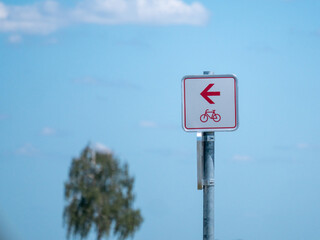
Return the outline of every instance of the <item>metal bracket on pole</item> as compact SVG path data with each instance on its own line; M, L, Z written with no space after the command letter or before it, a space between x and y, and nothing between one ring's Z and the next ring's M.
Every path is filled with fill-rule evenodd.
M203 169L204 155L204 137L202 133L203 132L197 132L197 188L198 190L202 190L203 188L203 175L204 167Z

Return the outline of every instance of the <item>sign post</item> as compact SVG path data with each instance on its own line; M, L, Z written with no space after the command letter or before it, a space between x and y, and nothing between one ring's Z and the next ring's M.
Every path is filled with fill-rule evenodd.
M185 76L182 80L182 117L183 129L186 131L198 132L197 136L197 159L198 189L203 189L203 240L214 240L214 151L215 131L230 131L238 129L237 87L237 78L233 75L215 75L211 72L205 70L204 75L194 76Z

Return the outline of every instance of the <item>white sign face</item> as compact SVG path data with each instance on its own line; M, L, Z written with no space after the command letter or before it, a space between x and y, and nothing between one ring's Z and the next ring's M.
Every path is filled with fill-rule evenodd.
M236 130L238 126L238 116L237 101L237 78L233 75L201 75L199 76L185 76L182 80L182 103L183 127L185 131L209 132L214 131L225 131Z

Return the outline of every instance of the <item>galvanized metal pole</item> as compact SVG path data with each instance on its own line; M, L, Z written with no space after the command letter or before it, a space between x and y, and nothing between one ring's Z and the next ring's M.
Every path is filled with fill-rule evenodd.
M204 152L203 175L203 240L214 240L214 145L215 137L214 132L206 132L203 134L204 146ZM214 74L211 72L205 71L204 74Z

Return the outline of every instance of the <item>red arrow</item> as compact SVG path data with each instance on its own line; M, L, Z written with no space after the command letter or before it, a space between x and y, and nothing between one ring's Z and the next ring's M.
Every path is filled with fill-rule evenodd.
M209 84L200 94L203 98L211 104L216 104L208 97L211 96L220 96L220 91L215 92L213 91L214 92L209 92L210 88L215 84L211 83L213 84Z

